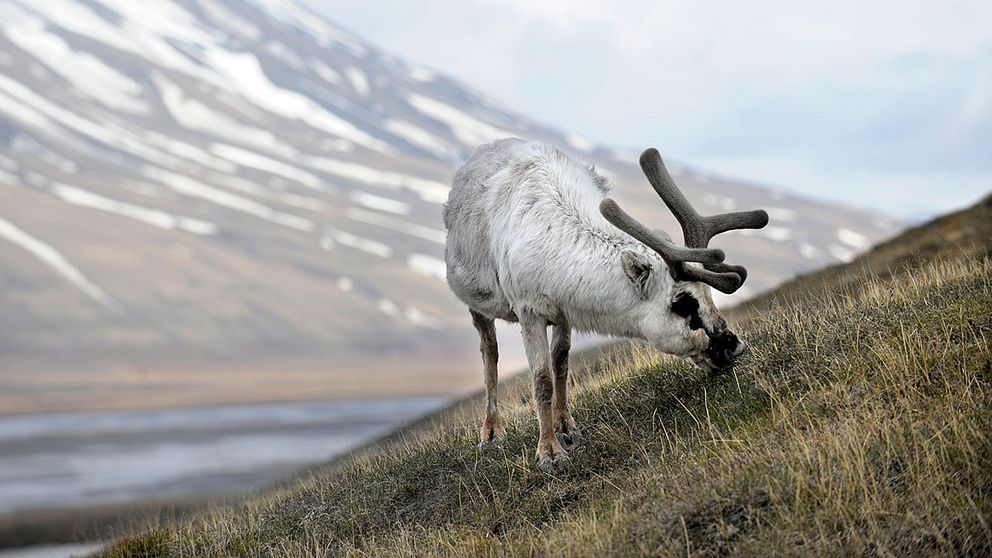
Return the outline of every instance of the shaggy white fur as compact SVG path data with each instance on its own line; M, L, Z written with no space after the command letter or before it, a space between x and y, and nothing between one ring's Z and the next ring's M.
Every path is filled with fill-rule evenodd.
M568 461L566 449L578 442L581 435L567 405L567 371L571 329L647 340L662 351L689 358L710 370L727 367L744 348L713 305L708 285L693 281L676 281L665 261L651 249L610 224L599 211L608 190L606 180L587 165L576 162L553 146L516 139L503 139L484 145L455 175L443 216L447 232L445 255L448 283L458 298L468 305L481 340L487 399L481 435L482 444L497 443L506 435L497 407L497 349L493 319L521 322L524 344L534 379L534 399L540 427L537 455L538 466L547 471ZM555 326L550 346L546 326Z
M700 302L700 317L709 330L723 322L712 302L709 287L694 282L676 283L661 257L602 218L598 206L607 193L606 180L587 165L576 162L551 145L515 139L502 139L483 146L455 175L443 216L448 233L445 254L448 282L457 297L475 311L492 318L515 321L520 310L532 311L552 323L566 323L579 330L617 336L645 339L664 352L689 357L706 348L708 339L703 331L689 329L686 318L671 312L671 302L678 293L687 292Z

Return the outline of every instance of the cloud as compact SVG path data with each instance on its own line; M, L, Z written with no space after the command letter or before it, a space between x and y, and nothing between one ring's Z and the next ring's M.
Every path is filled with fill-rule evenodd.
M837 198L840 191L851 203L874 204L875 197L859 192L868 183L892 189L925 177L946 182L947 202L922 197L906 201L902 214L944 209L975 198L992 187L985 179L992 175L990 126L992 107L992 36L986 23L992 20L992 2L966 2L813 0L799 3L783 0L731 3L713 0L655 2L627 0L605 1L450 0L422 3L307 0L332 19L399 55L449 73L532 117L609 144L639 147L656 144L675 156L692 162L719 161L723 172L816 195Z

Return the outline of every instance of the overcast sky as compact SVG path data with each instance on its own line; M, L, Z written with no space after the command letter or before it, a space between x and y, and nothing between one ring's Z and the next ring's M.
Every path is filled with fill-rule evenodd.
M394 54L453 76L533 118L606 144L638 148L656 146L669 156L732 176L860 205L873 206L904 217L918 217L970 203L992 189L992 1L761 0L752 2L696 1L441 0L431 1L303 0L335 22Z

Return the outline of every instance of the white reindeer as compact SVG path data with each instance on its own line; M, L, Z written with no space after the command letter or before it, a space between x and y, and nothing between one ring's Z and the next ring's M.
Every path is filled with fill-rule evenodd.
M656 149L645 150L640 161L647 178L682 225L686 247L675 245L666 234L652 231L627 215L607 196L607 181L590 167L577 163L553 146L516 139L502 139L483 146L456 172L445 209L447 282L458 298L469 306L473 322L480 335L487 401L481 435L482 444L501 442L505 434L497 403L497 342L493 320L519 321L534 383L534 399L541 431L536 454L538 467L546 471L567 462L566 450L579 441L580 433L568 408L566 393L571 329L646 340L663 352L689 358L698 365L715 371L729 368L744 349L712 302L708 285L730 294L740 287L747 275L743 267L723 264L724 252L706 247L711 236L731 229L764 227L769 219L763 210L702 217L694 211L671 179ZM554 326L549 352L548 325Z

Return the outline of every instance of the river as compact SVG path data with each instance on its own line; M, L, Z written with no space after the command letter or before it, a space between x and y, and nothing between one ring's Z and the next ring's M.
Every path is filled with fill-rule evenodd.
M76 506L185 496L259 488L286 476L303 466L325 460L444 405L447 399L435 397L243 405L139 411L94 412L0 417L0 514L38 508Z

